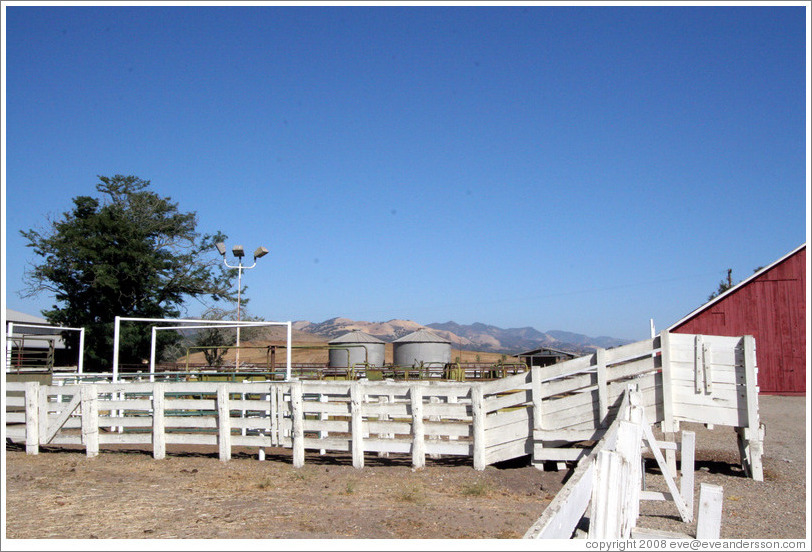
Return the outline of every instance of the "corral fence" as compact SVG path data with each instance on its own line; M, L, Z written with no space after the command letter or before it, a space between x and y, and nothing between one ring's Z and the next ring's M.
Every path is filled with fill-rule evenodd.
M737 427L743 466L754 479L762 480L761 456L763 432L759 422L754 341L752 337L724 337L664 333L654 338L491 381L300 381L87 383L45 386L36 382L6 383L6 437L26 444L27 452L36 453L40 444L84 444L89 455L96 455L100 446L115 444L151 444L156 458L164 457L166 444L217 445L223 460L230 458L232 446L257 447L261 457L265 447L292 447L294 465L302 466L305 450L351 452L355 467L363 467L365 453L410 453L414 467L424 465L426 455L471 456L475 468L531 454L534 465L580 461L605 436L620 407L626 386L633 382L641 394L641 406L649 423L661 423L667 439L672 438L682 421ZM676 449L666 449L666 463L676 476Z

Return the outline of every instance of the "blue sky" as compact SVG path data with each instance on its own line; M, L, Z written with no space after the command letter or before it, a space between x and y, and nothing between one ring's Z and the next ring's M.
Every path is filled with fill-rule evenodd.
M35 314L54 303L52 297L20 298L25 264L36 260L19 233L69 209L74 195L95 195L96 175L135 175L151 181L153 189L197 213L200 232L222 231L250 251L263 244L271 253L244 275L252 313L270 320L324 320L335 316L374 321L402 318L426 324L451 320L639 339L648 337L650 317L661 330L703 303L731 267L736 282L807 241L807 10L796 6L604 6L363 6L183 6L25 7L7 3L6 11L4 214L5 296L7 307ZM190 302L188 315L197 316L201 306Z

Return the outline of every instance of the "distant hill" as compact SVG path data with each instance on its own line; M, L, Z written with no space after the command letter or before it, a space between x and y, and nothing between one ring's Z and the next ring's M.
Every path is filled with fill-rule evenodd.
M480 323L462 325L452 321L422 325L414 321L394 319L384 322L366 322L337 317L318 323L303 321L294 322L293 329L330 340L356 328L385 341L390 342L419 329L426 329L452 342L453 346L464 350L514 354L540 347L548 347L578 354L584 354L593 351L597 348L607 348L629 343L629 341L603 336L594 338L581 334L556 330L541 332L531 327L513 328L505 329Z

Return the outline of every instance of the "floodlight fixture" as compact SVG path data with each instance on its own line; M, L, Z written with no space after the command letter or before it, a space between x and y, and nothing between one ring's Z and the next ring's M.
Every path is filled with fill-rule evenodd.
M254 255L253 254L255 260L264 256L268 253L268 249L262 246L260 246L255 250Z
M244 249L242 245L236 245L232 247L232 252L235 257L240 258L244 257L245 254Z
M226 254L226 247L224 242L217 242L215 245L220 255L225 256Z

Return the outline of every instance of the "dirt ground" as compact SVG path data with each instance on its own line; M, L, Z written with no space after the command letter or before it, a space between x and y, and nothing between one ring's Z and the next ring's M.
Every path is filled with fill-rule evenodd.
M29 457L21 446L6 445L6 539L519 539L539 516L562 485L568 472L540 471L520 461L475 472L469 459L428 459L425 469L412 470L409 456L395 455L387 459L367 454L364 470L353 469L350 456L322 456L308 451L305 468L292 469L290 450L269 450L264 462L257 461L256 452L236 449L231 462L219 462L216 447L181 450L168 445L165 460L153 460L147 448L104 448L97 458L88 458L76 447L43 447L39 455ZM724 487L722 538L806 538L806 420L805 397L766 397L761 398L761 416L767 427L764 483L745 478L739 467L735 435L731 428L684 427L697 432L696 492L703 481ZM639 526L693 534L695 526L680 522L674 504L643 502ZM649 489L656 489L660 479L655 466L647 469Z

